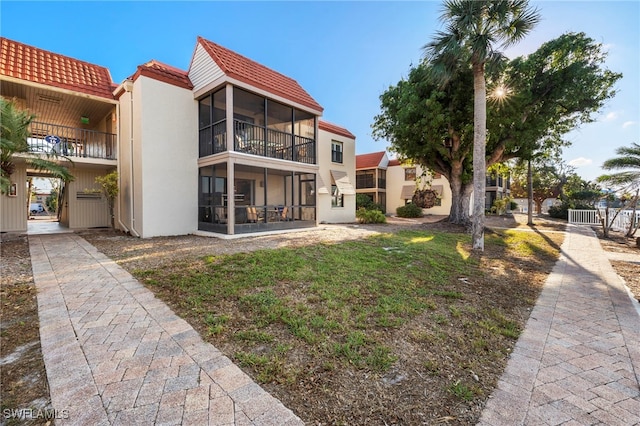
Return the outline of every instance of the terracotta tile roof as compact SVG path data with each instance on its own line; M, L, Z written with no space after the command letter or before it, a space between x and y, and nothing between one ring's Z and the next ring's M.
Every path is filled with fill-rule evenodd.
M393 166L397 166L401 165L401 162L397 159L391 159L388 164L389 167Z
M356 136L349 131L345 128L336 125L325 121L320 120L318 124L319 129L349 138L356 139Z
M112 92L114 88L110 74L107 68L51 52L1 37L0 58L0 75L6 76L92 95L112 99L114 98Z
M356 157L356 169L366 169L377 168L386 153L385 151L378 152L358 155Z
M170 84L187 89L192 89L193 85L190 80L186 71L181 70L177 68L160 62L155 60L152 60L138 67L136 73L130 78L135 81L141 75L161 81Z
M322 112L323 108L300 86L298 82L290 78L256 62L206 39L198 36L198 41L226 75L236 79L252 86L269 92L305 106L317 111Z

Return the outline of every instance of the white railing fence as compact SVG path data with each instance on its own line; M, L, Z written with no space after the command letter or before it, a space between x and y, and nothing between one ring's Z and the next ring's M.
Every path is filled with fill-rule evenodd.
M583 225L602 225L601 219L606 218L606 209L601 208L597 210L584 210L568 209L568 222L572 224ZM632 210L624 210L618 214L619 209L609 208L608 221L612 230L617 231L627 231L630 225L632 214ZM636 211L636 221L640 220L640 211Z

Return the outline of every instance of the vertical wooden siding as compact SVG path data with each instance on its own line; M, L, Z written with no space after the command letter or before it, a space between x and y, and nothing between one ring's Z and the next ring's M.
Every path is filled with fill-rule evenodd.
M27 228L27 198L26 179L27 181L26 165L22 164L18 164L14 172L11 177L11 181L17 185L17 193L15 197L10 197L6 195L0 195L0 232L14 232L16 231L26 232Z
M109 170L103 169L90 169L86 170L78 169L73 169L72 173L76 179L69 184L68 200L69 210L69 228L73 229L99 227L106 227L110 226L110 221L107 201L103 195L98 198L78 198L78 192L83 192L87 190L100 190L99 186L95 182L95 177L107 174Z

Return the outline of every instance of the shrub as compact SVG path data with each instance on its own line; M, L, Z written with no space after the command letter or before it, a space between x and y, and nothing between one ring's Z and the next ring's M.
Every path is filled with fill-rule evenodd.
M359 208L356 212L356 217L360 223L366 224L371 223L385 223L386 219L385 215L379 210L368 210L364 208Z
M549 216L550 216L554 218L558 218L568 220L568 211L569 207L567 204L563 203L564 204L551 206L548 211Z
M510 210L517 210L519 206L517 202L513 201L510 201Z
M385 212L383 208L380 204L374 203L370 196L363 194L356 194L356 209L363 208L367 210L377 210L381 212Z
M594 207L586 204L569 202L563 202L562 204L558 205L551 206L548 211L549 216L566 220L568 220L568 209L579 209L594 210Z
M398 217L411 218L417 218L423 216L422 208L412 203L397 208L396 212Z

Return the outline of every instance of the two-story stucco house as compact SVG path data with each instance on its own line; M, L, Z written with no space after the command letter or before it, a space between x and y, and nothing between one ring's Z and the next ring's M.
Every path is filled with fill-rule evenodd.
M397 208L411 201L417 187L416 178L420 178L424 171L420 166L407 163L402 163L396 159L389 159L385 151L356 155L356 193L367 195L370 199L384 208L387 214L395 214ZM430 187L439 194L439 205L424 210L425 214L444 215L449 215L452 201L450 187L446 178L436 173L431 178Z
M103 131L112 144L100 150L89 151L90 145L80 132L73 145L102 157L89 177L68 185L67 196L81 200L82 187L92 188L94 177L115 169L119 174L119 192L115 217L116 227L141 237L195 233L238 234L309 227L322 222L354 222L355 216L355 137L346 129L320 120L323 109L296 81L204 38L198 38L189 68L185 71L154 60L139 66L134 74L119 85L113 84L105 68L97 67L103 74L103 97L110 108L89 118L89 122L104 123L104 127L93 131ZM42 136L59 136L61 124L76 131L75 115L86 116L85 109L80 108L69 122L59 123L56 116L48 117L47 122L54 126ZM7 40L21 49L28 48L74 64L85 63ZM4 227L5 196L3 195L3 230L26 230L26 221ZM83 96L84 85L66 90L68 96ZM97 226L108 225L106 203L99 197L92 200L102 205L106 219ZM72 228L92 226L70 220L67 226ZM90 80L81 67L76 72L83 82ZM30 67L40 67L46 74L48 63L30 63ZM34 113L39 116L46 110L25 104ZM69 217L81 217L83 213L69 208ZM31 172L26 170L15 179L22 182ZM9 76L21 85L24 78ZM20 207L15 207L14 215L20 215Z

